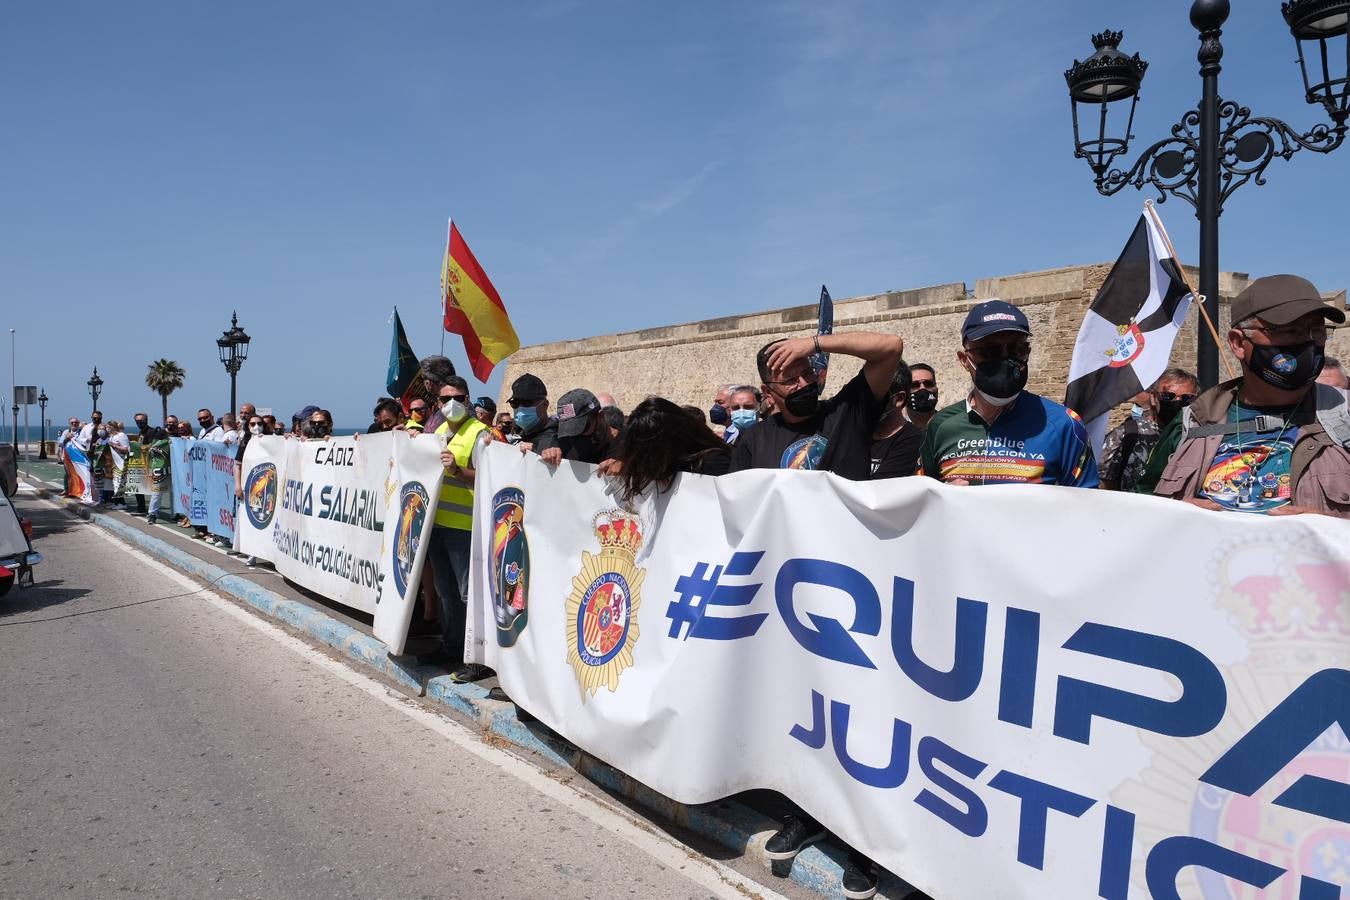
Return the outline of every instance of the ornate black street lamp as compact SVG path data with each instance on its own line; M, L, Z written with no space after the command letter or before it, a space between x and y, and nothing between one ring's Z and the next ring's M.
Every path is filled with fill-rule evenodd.
M99 376L95 365L91 379L86 382L89 388L93 403L92 409L97 412L98 404L98 398L101 392L102 385L105 383Z
M40 407L41 438L40 443L39 460L44 460L48 458L46 451L46 434L47 436L45 409L49 399L45 393L45 389L42 389L37 399Z
M246 359L250 337L238 326L236 313L232 313L232 328L226 331L217 340L220 359L230 376L230 402L229 411L234 414L237 408L236 387L237 373Z
M1266 167L1276 155L1288 161L1300 148L1327 154L1344 143L1350 111L1350 0L1289 0L1281 9L1296 42L1308 103L1321 106L1332 121L1301 133L1279 119L1252 116L1249 109L1219 97L1217 84L1223 50L1219 37L1230 10L1229 0L1194 0L1189 19L1199 33L1202 95L1198 108L1187 111L1171 129L1171 136L1148 147L1129 168L1114 167L1117 158L1127 152L1139 90L1147 65L1137 53L1129 57L1118 50L1123 33L1109 30L1092 36L1095 53L1081 62L1076 60L1065 73L1071 98L1076 157L1089 160L1098 192L1110 196L1128 185L1141 189L1148 182L1164 202L1169 193L1193 205L1200 224L1199 256L1200 292L1212 320L1218 322L1218 219L1229 196L1247 181L1264 184ZM1203 386L1212 386L1218 379L1218 348L1198 329L1197 368ZM1129 113L1123 129L1108 129L1108 109L1128 99ZM1085 114L1080 127L1080 106Z

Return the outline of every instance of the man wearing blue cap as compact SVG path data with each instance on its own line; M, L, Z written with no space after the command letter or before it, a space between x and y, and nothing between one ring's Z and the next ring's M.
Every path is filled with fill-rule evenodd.
M1026 316L1014 305L998 299L978 303L969 311L962 329L963 349L957 352L958 362L972 375L973 387L967 398L940 411L927 426L921 454L921 473L954 485L1019 484L1034 483L1096 488L1099 482L1097 466L1081 419L1067 407L1026 390L1031 332Z

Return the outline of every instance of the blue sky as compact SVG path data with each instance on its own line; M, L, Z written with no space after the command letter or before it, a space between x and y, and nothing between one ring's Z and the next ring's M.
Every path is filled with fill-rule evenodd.
M94 363L107 383L101 406L112 416L159 405L142 383L148 361L169 356L188 369L187 385L170 403L178 413L228 402L228 381L213 344L236 308L254 343L240 378L240 396L286 414L309 401L330 407L340 425L362 425L383 389L391 307L397 303L419 355L439 348L438 274L446 217L452 214L504 299L526 345L814 301L822 281L839 297L1115 258L1148 195L1130 189L1110 199L1096 195L1086 163L1073 159L1064 68L1092 52L1089 34L1113 26L1150 62L1135 129L1139 149L1160 137L1200 95L1187 3L909 2L644 3L543 0L507 3L10 2L0 40L0 108L4 108L0 332L18 329L17 380L46 387L54 421L89 409L86 380ZM1328 290L1349 284L1343 238L1350 150L1273 162L1266 186L1240 189L1221 220L1221 267L1257 274L1296 270ZM1236 6L1225 30L1222 94L1306 129L1326 117L1303 102L1293 43L1273 2ZM1174 199L1160 208L1182 258L1193 262L1197 238L1191 208ZM9 345L0 346L0 379L9 391ZM450 335L446 351L467 374L461 344Z

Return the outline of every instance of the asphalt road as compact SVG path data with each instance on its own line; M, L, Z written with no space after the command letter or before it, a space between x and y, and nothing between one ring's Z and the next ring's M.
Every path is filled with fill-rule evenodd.
M0 897L139 895L173 897L744 897L746 886L701 858L494 748L467 731L284 636L280 639L247 623L244 613L54 507L30 497L18 505L37 525L38 586L0 599L0 874Z

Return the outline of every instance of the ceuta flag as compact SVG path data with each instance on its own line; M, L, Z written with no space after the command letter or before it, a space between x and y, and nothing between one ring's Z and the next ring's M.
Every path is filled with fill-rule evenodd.
M494 366L519 348L519 340L499 295L451 220L442 270L442 290L444 309L444 326L446 331L461 335L475 377L482 382L487 382Z
M390 396L400 400L406 414L409 410L411 399L423 394L423 382L418 361L410 345L396 308L393 314L393 330L387 374L387 389Z
M1193 298L1182 277L1178 263L1170 255L1165 233L1155 211L1143 213L1127 244L1088 309L1076 340L1064 405L1075 411L1085 423L1093 452L1100 457L1109 411L1153 384L1168 366L1173 342L1188 312Z

